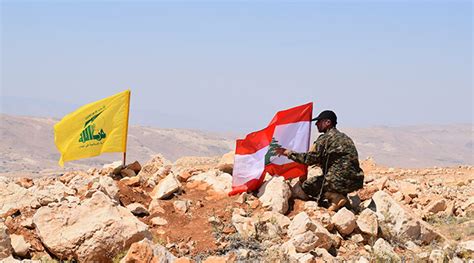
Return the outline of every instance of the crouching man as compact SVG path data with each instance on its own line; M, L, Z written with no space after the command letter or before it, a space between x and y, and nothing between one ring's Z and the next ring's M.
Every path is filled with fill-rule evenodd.
M319 136L312 146L309 152L305 153L297 153L284 148L275 149L277 154L286 156L293 161L311 166L314 165L321 167L323 174L322 176L313 177L307 180L307 177L300 177L303 191L311 198L321 203L325 198L329 203L328 211L336 211L347 203L347 194L363 187L364 175L359 163L357 150L351 138L336 129L337 119L336 115L333 111L327 110L320 113L318 117L315 118L311 121L316 121L315 125L317 126L319 132L324 134Z

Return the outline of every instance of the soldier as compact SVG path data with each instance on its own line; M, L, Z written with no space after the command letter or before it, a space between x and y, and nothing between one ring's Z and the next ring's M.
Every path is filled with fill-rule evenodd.
M353 141L345 134L336 129L337 117L333 111L325 110L311 121L316 121L315 125L317 126L319 132L324 134L319 136L312 146L308 153L297 153L284 148L279 148L275 150L278 155L283 155L294 161L308 165L315 165L321 167L323 172L322 176L313 177L307 180L306 176L299 178L302 183L302 188L305 193L312 198L322 202L321 197L326 198L330 204L328 210L332 211L336 211L347 203L347 194L363 187L364 174L359 165L358 154Z

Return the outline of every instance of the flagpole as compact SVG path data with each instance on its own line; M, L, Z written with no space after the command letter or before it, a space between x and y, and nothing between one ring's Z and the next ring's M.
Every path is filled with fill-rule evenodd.
M130 93L128 97L128 99L127 106L128 104L127 110L127 114L125 132L124 144L123 161L123 165L125 168L126 160L126 154L127 142L128 134L129 118L130 100L131 94L131 90Z

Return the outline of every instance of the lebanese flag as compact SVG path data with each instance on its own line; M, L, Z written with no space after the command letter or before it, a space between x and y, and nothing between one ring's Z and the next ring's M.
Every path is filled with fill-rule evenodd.
M228 195L233 195L258 189L263 182L266 173L275 176L282 176L286 179L299 177L307 174L307 165L297 163L284 156L278 157L275 152L276 148L281 147L298 152L307 152L309 148L309 144L313 103L308 103L303 105L278 112L266 128L262 130L248 134L245 139L238 139L236 142L233 173L232 190Z

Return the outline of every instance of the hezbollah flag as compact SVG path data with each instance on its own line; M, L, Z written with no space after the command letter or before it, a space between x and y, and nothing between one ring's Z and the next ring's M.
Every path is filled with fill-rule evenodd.
M55 140L56 146L61 154L59 165L63 166L64 162L74 160L96 156L106 152L126 152L130 96L130 89L109 97L83 106L66 116L54 126Z
M245 139L240 139L236 141L236 148L235 152L233 173L232 190L228 195L233 195L244 192L258 189L262 183L266 174L282 176L286 179L298 177L307 174L307 166L293 161L284 156L277 156L275 152L276 148L283 147L298 152L307 152L309 148L309 144L312 113L313 104L310 103L278 112L267 127L262 130L248 134Z

